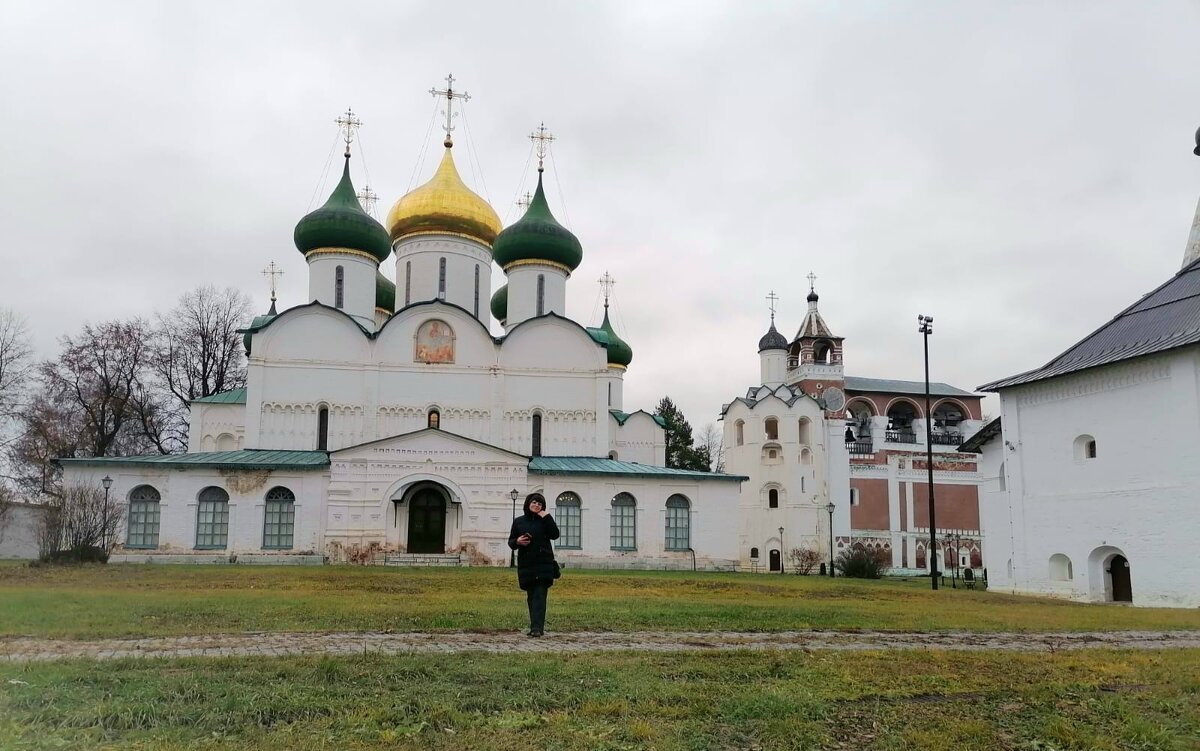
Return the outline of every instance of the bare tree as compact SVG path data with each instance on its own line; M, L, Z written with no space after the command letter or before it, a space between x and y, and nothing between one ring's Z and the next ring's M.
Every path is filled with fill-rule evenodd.
M64 552L76 560L84 560L93 549L102 549L106 555L122 525L124 509L114 498L108 498L103 490L91 485L67 485L42 515L39 530L40 553L43 558L52 558Z
M723 436L714 423L708 423L701 432L698 442L698 452L708 461L710 472L724 472L725 462Z
M246 368L241 335L237 332L250 318L250 302L245 294L233 288L218 289L212 286L203 286L186 293L171 311L156 316L149 362L156 381L139 402L146 411L143 430L163 454L186 450L189 404L192 400L246 386Z
M789 557L793 572L802 575L808 575L824 560L823 556L820 552L808 547L793 548L789 553Z
M8 420L15 417L20 408L30 375L34 367L33 352L26 320L10 309L0 309L0 420Z

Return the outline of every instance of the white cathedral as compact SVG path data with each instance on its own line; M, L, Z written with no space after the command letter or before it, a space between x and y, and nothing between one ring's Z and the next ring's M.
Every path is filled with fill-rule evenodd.
M190 454L62 460L65 483L98 484L105 478L125 507L126 523L115 561L306 561L421 556L420 561L504 566L511 556L506 541L512 517L527 496L542 495L558 521L560 558L585 566L732 569L737 563L739 476L666 469L664 427L645 410L625 411L622 384L634 354L605 317L596 328L566 318L567 282L582 260L582 244L552 215L540 182L522 218L505 229L493 208L464 184L455 166L448 114L444 152L433 178L397 200L383 226L363 210L350 179L349 137L342 178L324 205L298 221L293 240L309 266L309 303L255 318L246 332L248 387L194 401L190 408ZM489 300L494 262L507 281ZM378 269L394 253L396 272L394 285ZM503 337L489 333L489 311L503 327Z

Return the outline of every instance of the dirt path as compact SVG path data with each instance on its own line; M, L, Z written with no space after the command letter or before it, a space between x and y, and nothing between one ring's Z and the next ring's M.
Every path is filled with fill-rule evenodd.
M99 659L311 655L442 653L477 651L496 653L622 651L706 651L743 649L856 650L923 649L1041 652L1102 648L1141 649L1200 648L1200 631L1156 632L1144 631L1022 634L1018 633L973 634L960 632L932 634L864 632L800 631L771 633L713 632L552 633L542 638L530 638L522 634L337 632L331 633L252 633L154 638L77 641L24 638L0 638L0 662L27 662L82 658Z

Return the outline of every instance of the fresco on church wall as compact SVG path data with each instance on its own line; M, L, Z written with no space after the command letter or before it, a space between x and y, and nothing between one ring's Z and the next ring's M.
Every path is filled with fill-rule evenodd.
M430 320L423 323L416 332L414 360L424 363L443 363L448 364L454 362L454 332L445 322L438 320Z

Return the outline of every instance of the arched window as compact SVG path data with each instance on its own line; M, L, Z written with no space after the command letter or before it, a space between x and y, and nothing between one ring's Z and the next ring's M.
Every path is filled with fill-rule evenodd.
M885 442L916 443L916 437L913 426L913 422L917 416L916 408L909 401L895 401L887 411L888 424L885 434Z
M1006 491L1006 477L1005 462L1003 461L999 464L998 481L998 487L1000 491Z
M281 486L277 486L268 491L265 498L266 503L265 510L263 544L263 549L289 549L293 547L295 494L289 489Z
M744 421L738 420L735 424L735 442L738 447L744 444Z
M774 417L770 417L765 420L764 426L765 428L765 434L766 440L775 441L779 440L778 433L778 419Z
M428 410L427 417L427 428L440 429L440 411L435 408Z
M228 532L228 493L222 488L211 486L201 489L198 498L196 549L221 549L226 547Z
M608 457L611 460L618 460L618 452L614 450L609 452Z
M557 498L554 516L560 531L560 537L556 547L562 549L581 549L581 499L577 494L569 491L560 494Z
M779 507L779 491L775 488L768 489L768 507L773 509Z
M439 259L439 276L438 299L443 300L446 298L446 275L447 261L444 257Z
M406 308L411 302L411 287L412 265L411 261L406 261L405 280L405 296L404 301Z
M322 451L328 450L329 416L329 410L327 406L321 406L318 411L317 442L317 450Z
M810 436L811 421L806 417L802 417L798 423L798 442L803 445L808 445L811 443Z
M612 500L610 527L610 547L615 550L636 550L636 500L631 494L624 492L617 494Z
M344 267L339 265L335 270L335 307L339 309L344 308Z
M544 314L545 282L544 274L539 274L537 278L536 303L536 315L540 316Z
M669 551L682 551L690 549L690 503L686 497L675 493L667 499L666 506L665 542L665 549Z
M1074 442L1074 450L1076 461L1082 461L1097 458L1097 444L1095 438L1090 435L1085 434L1077 437Z
M153 486L141 485L132 490L129 495L129 501L126 548L152 549L158 546L160 519L160 494Z
M479 318L480 296L480 265L476 263L474 271L474 305L473 309L475 318Z
M537 457L542 455L542 437L543 417L541 413L534 413L532 417L532 438L531 455Z
M800 461L802 465L812 465L812 452L807 448L801 449L800 457Z
M1069 581L1073 580L1073 568L1072 563L1068 556L1058 553L1049 557L1049 578L1053 581Z
M831 343L827 341L818 341L814 346L813 353L814 363L819 364L833 364L833 349Z
M750 553L749 557L754 560L757 560L759 557L759 550L757 547L753 547L750 549Z

